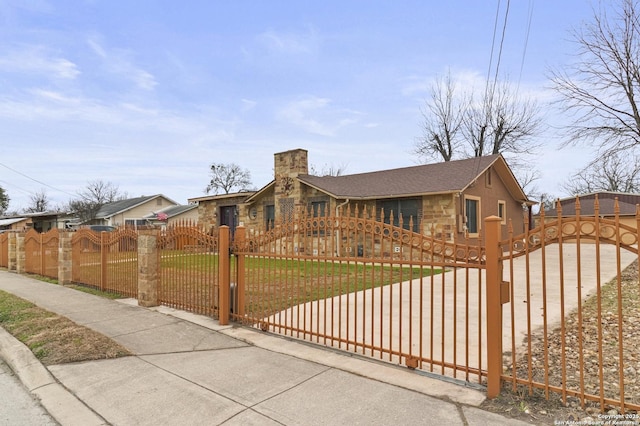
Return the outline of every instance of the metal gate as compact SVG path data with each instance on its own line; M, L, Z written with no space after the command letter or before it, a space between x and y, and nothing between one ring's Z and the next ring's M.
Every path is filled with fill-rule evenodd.
M271 331L392 362L480 383L486 374L486 356L483 296L484 291L483 252L480 247L452 243L409 231L414 226L410 220L393 227L394 217L375 217L374 211L348 211L344 216L315 217L310 214L302 214L267 231L248 236L242 227L236 228L235 249L240 310L232 316L238 321Z

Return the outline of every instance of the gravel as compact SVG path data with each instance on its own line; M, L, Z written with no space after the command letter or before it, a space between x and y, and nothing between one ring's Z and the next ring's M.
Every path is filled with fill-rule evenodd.
M571 312L565 319L564 340L560 325L548 333L546 343L548 348L546 354L544 337L541 330L532 336L531 364L533 381L560 387L565 383L567 389L600 397L601 389L603 398L621 399L619 371L624 370L624 397L626 403L640 405L640 285L638 279L638 262L635 261L621 273L622 317L622 340L619 333L618 286L615 279L602 287L600 301L595 295L585 301L582 308L582 338L580 340L578 311ZM504 384L504 390L500 397L485 403L485 408L537 424L556 424L569 421L580 421L584 424L593 424L610 419L615 421L609 424L620 424L631 419L630 424L640 424L636 411L625 410L626 419L619 407L608 405L601 406L599 401L582 401L576 397L566 396L566 404L562 398L562 394L551 391L547 400L544 389L536 389L530 394L528 387L520 385L514 393L510 382ZM518 360L517 377L527 379L529 368L526 355ZM545 365L549 365L548 378L545 378ZM598 321L602 323L602 331L598 330ZM620 348L619 341L622 342L622 363ZM563 371L563 355L566 367ZM602 373L602 387L599 381Z

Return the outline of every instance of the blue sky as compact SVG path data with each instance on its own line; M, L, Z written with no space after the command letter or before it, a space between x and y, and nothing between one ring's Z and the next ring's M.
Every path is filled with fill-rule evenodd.
M0 184L11 198L11 211L29 206L29 196L43 189L54 206L68 201L90 181L101 179L115 184L130 196L162 193L180 203L204 195L210 163L235 163L250 170L254 186L261 187L272 179L274 153L296 148L308 149L310 162L317 170L332 166L354 173L415 165L421 161L411 152L420 133L421 113L431 82L448 71L461 82L480 82L488 73L497 7L501 24L507 1L445 1L236 1L0 0ZM575 0L520 0L511 2L499 72L519 87L519 91L545 104L552 98L547 77L549 67L559 67L572 61L569 30L592 16L591 2ZM541 191L564 197L558 185L592 157L588 149L558 149L562 140L555 128L563 121L562 115L545 105L547 128L539 137L545 148L534 161L543 176L536 184Z

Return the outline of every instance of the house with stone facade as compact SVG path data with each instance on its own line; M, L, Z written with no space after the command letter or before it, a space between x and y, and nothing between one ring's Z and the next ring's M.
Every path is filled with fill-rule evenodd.
M267 229L275 223L287 222L299 210L318 216L366 209L384 220L427 235L456 242L474 242L481 236L484 218L494 215L502 218L504 238L507 236L507 224L510 220L515 234L524 232L524 215L530 215L531 206L536 203L529 200L501 154L454 161L340 176L314 176L309 174L308 153L302 148L274 154L274 179L258 191L193 198L189 202L198 204L198 223L214 228L227 224L232 230L239 225L244 225L249 233Z

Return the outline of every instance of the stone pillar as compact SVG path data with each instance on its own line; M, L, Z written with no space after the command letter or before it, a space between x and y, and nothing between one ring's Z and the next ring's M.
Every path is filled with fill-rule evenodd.
M26 257L24 244L25 242L25 233L16 233L16 243L15 248L16 258L16 272L20 274L24 274L26 267Z
M17 263L16 240L16 232L8 232L8 270L12 272L17 272Z
M58 281L60 285L70 285L72 282L72 237L73 233L69 232L61 232L59 233L58 274Z
M159 289L160 279L159 262L160 258L157 248L157 240L158 236L157 231L149 230L151 231L140 231L138 238L138 305L146 307L159 306Z

